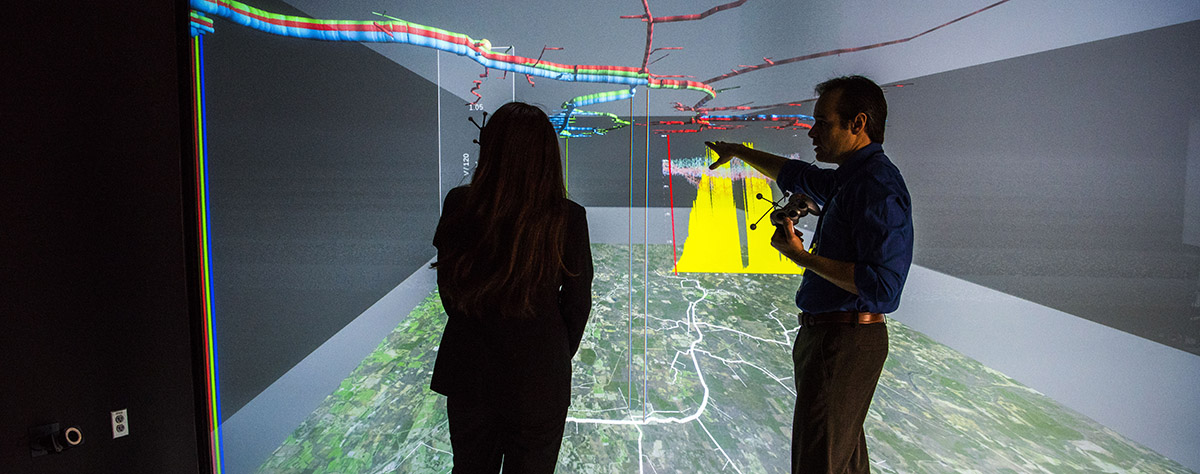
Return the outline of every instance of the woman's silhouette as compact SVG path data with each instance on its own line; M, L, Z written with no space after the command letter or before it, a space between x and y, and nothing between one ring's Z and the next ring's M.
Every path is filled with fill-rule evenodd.
M516 102L501 106L481 130L479 160L470 184L448 192L433 243L438 248L437 277L440 295L449 317L439 348L431 385L432 390L447 396L449 426L454 457L454 473L499 472L502 464L506 473L554 472L570 399L571 359L578 349L591 307L592 265L585 208L567 199L563 182L557 136L545 113L536 107Z

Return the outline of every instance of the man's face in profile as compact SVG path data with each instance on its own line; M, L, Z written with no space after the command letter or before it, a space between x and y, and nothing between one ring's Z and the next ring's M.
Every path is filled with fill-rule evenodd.
M837 90L821 95L817 100L813 116L815 120L813 126L808 133L814 147L816 161L838 164L851 152L856 150L856 138L850 131L849 126L837 112L837 102L840 98L842 91Z

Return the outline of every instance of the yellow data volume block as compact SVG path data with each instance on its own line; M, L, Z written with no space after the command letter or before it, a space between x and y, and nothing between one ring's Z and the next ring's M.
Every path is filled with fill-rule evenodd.
M764 220L753 231L749 227L755 218L770 209L770 203L754 198L760 192L765 197L773 196L769 181L762 177L745 177L741 208L746 209L745 217L739 220L737 203L733 191L733 179L726 166L714 172L706 172L701 176L696 197L689 216L688 233L678 265L679 272L801 274L803 269L784 257L769 244L775 228ZM717 156L707 149L707 157L714 162ZM743 252L747 257L748 264L743 263Z

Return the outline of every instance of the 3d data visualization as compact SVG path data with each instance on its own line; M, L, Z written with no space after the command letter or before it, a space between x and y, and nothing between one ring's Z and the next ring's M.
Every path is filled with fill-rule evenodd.
M544 108L558 134L568 195L588 210L595 269L592 315L573 367L573 395L557 469L565 473L788 473L794 387L791 352L798 326L794 296L804 271L771 247L770 210L788 198L768 177L737 159L717 169L704 141L728 141L810 163L815 83L841 75L862 73L879 81L890 104L886 149L912 189L917 265L966 286L922 287L922 298L1008 313L994 319L1039 321L996 332L991 326L946 329L889 316L890 351L865 425L873 473L1058 472L1190 473L1197 469L1194 408L1150 413L1155 421L1119 419L1132 398L1179 395L1179 382L1199 378L1200 308L1200 204L1200 118L1200 73L1185 67L1200 42L1200 7L1162 0L1139 5L1097 2L859 0L826 4L785 0L625 0L584 5L552 0L478 3L288 0L189 0L199 252L202 284L205 386L214 473L445 473L453 469L444 398L427 388L446 319L434 281L432 237L447 191L469 183L478 158L477 136L489 113L510 100ZM1046 313L1103 330L1093 352L1120 360L1181 361L1184 368L1143 387L1110 385L1099 368L1112 359L1079 357L1075 346L1019 344L1037 339ZM1009 343L1030 353L1017 367L994 364ZM1045 365L1055 382L1029 377L1029 365ZM1100 347L1133 334L1154 343ZM809 243L817 217L797 224ZM1000 350L976 350L982 338Z

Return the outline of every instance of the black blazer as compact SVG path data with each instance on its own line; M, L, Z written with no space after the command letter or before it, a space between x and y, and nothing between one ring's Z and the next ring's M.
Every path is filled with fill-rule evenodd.
M559 406L569 403L572 358L578 349L591 308L591 287L593 269L585 208L566 199L568 216L564 244L564 263L574 276L561 271L557 282L535 289L533 304L538 310L533 318L498 318L496 314L468 316L446 307L449 318L441 339L430 387L441 394L479 400L528 400ZM466 187L451 189L444 202L443 211L433 242L439 250L473 245L475 229L467 228L466 219L454 219L465 212ZM447 273L439 270L438 277L441 299L445 304L457 297L446 283Z

